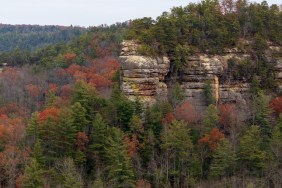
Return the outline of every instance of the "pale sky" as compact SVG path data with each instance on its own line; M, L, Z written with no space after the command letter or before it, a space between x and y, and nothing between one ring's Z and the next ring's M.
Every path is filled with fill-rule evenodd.
M184 6L192 2L200 2L200 0L0 0L0 23L11 24L28 24L51 25L63 25L68 26L72 25L77 26L97 26L103 24L107 24L109 25L118 22L122 22L131 19L146 17L150 17L155 18L165 11L169 11L174 6ZM268 4L282 4L282 0L268 0ZM261 2L261 0L256 0L256 2Z

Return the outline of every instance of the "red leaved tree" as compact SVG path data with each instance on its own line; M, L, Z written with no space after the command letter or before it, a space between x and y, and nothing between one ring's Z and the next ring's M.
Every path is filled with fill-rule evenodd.
M277 115L279 115L282 111L282 96L278 97L277 97L270 102L270 108L272 108L276 114Z
M73 63L76 57L76 54L74 53L65 53L63 56L65 60L66 60L70 63Z
M86 145L89 141L89 139L85 133L83 132L78 132L77 135L76 143L78 150L83 151L87 150L86 149Z
M43 123L47 120L50 119L55 121L59 120L60 111L61 110L55 107L49 107L51 108L47 108L41 112L40 112L39 116L39 120L42 124Z
M185 101L185 102L176 107L175 112L176 119L181 120L183 120L189 123L195 123L199 120L199 116L195 109L191 104L189 101Z
M172 112L168 112L170 113L167 113L165 117L162 119L162 123L163 125L170 124L171 124L174 119L175 121L175 118Z
M0 184L2 184L2 180L6 178L6 187L15 187L17 177L20 175L20 168L17 167L24 165L29 155L29 149L21 147L20 144L25 135L25 127L21 118L9 118L3 114L0 118L0 137L1 145L4 146L4 150L0 152Z
M25 86L25 87L29 94L33 99L35 99L39 96L40 92L40 90L39 86L33 84L29 84Z
M237 117L236 109L234 104L230 104L226 103L227 104L222 104L218 106L219 111L220 115L220 122L224 127L225 129L229 130L233 126L235 125L237 121L236 117Z
M213 128L209 134L199 139L198 142L201 145L207 145L211 151L212 151L216 150L221 140L222 139L224 138L224 134L220 132L218 128Z
M141 146L141 145L138 140L136 134L133 134L132 137L133 138L127 137L126 136L124 141L127 148L128 154L132 159L135 155L137 151Z

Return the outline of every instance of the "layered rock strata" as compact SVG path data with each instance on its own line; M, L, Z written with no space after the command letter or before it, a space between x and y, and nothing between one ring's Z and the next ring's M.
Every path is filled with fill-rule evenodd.
M217 55L209 56L205 54L199 54L188 58L187 66L184 70L184 74L181 79L181 87L185 90L186 98L195 108L200 113L204 111L207 105L204 96L204 89L205 85L210 84L212 88L213 95L216 100L217 104L226 103L232 103L237 105L240 111L244 111L245 115L248 111L248 106L249 96L248 92L249 88L249 84L243 81L237 82L231 79L223 82L222 78L227 68L228 60L232 58L243 59L249 58L249 55L243 54L227 53L221 56Z
M191 103L199 113L203 113L207 105L203 94L205 85L209 83L212 87L212 91L217 104L228 103L236 104L239 119L242 120L250 115L250 96L249 92L250 84L243 78L235 80L232 77L228 78L228 60L234 58L240 61L248 59L251 59L251 55L245 52L234 49L229 49L223 54L210 56L206 54L198 54L188 57L188 62L181 76L178 80L186 95L186 100L190 101ZM168 92L173 86L171 79L168 75L170 64L168 57L159 57L155 58L139 55L137 51L138 45L133 41L124 41L122 51L120 58L121 62L121 90L131 99L138 97L142 100L152 103L158 98L167 99ZM277 83L282 86L282 67L281 48L274 46L270 46L266 54L269 60L277 62L275 67Z
M157 98L163 99L167 99L167 85L163 81L169 70L170 63L168 57L158 57L154 58L140 55L137 52L137 45L132 41L125 41L121 44L123 45L122 52L120 57L121 65L121 89L130 99L134 99L138 98L143 101L148 103L149 105L155 102Z

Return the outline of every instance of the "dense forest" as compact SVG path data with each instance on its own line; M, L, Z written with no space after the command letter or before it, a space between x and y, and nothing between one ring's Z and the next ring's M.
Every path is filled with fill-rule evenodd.
M59 26L50 26L28 25L16 25L0 24L0 52L9 52L17 48L21 50L34 51L39 48L47 45L54 44L60 42L68 42L73 38L78 36L87 30L85 29L87 28L69 26L71 27Z
M0 74L0 187L16 188L62 187L66 188L141 187L271 187L279 188L282 184L282 109L282 96L274 89L273 79L267 74L272 70L263 53L269 42L282 45L282 14L281 7L263 2L259 4L240 0L236 1L226 0L219 2L215 0L206 0L196 4L192 3L184 7L175 7L163 14L155 20L148 18L134 20L109 26L91 28L86 31L69 31L80 35L68 41L33 49L25 46L34 45L29 39L24 46L0 55L0 64L7 63ZM207 107L203 117L199 117L193 106L185 98L182 90L177 83L173 89L172 99L168 101L159 101L151 106L144 106L141 100L131 101L120 90L119 60L120 44L124 39L133 39L140 43L140 53L152 56L166 55L170 58L173 71L177 77L186 63L185 58L194 53L220 54L227 48L240 47L240 39L253 41L253 45L248 50L258 57L255 64L246 63L231 67L238 74L250 74L251 89L250 94L252 102L250 109L252 116L244 122L239 122L234 104L227 104L216 105L211 94L211 88L207 87L204 95L207 100ZM14 49L17 42L9 38L5 49ZM22 28L22 32L33 35L32 26L26 31ZM45 28L49 32L53 32L53 28ZM35 31L47 37L51 35ZM54 29L57 33L62 30Z

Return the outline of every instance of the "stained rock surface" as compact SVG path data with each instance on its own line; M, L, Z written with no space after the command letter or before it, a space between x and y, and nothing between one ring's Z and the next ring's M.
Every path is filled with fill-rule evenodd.
M204 88L207 83L211 84L213 94L217 104L230 103L235 104L238 112L239 119L244 120L244 118L249 117L251 103L249 90L251 85L243 78L239 78L236 80L228 76L228 60L232 59L236 59L240 61L249 59L251 61L252 59L251 54L239 50L235 48L224 51L225 53L218 55L210 55L199 53L192 56L188 57L188 62L182 75L177 79L185 93L186 99L191 102L191 103L199 113L203 113L207 105L204 98ZM120 57L121 65L121 89L129 98L133 100L137 97L151 105L158 99L168 100L168 94L173 85L168 74L170 69L170 60L166 57L158 57L154 58L138 54L138 45L133 41L124 41L122 44L122 52ZM280 47L270 45L268 51L266 52L268 60L275 61L275 70L277 83L282 86L282 58L278 55L282 52Z

